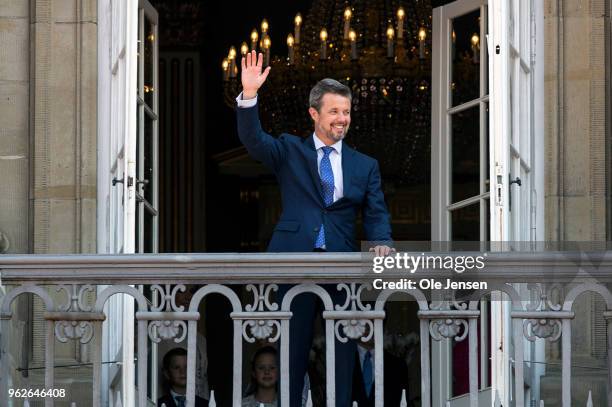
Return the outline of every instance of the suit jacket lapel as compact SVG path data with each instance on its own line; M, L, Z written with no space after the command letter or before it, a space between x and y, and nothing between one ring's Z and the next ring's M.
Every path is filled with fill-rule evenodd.
M346 197L349 195L352 184L352 176L354 172L354 155L355 151L351 148L344 142L342 144L342 163L341 161L343 176L343 196Z
M314 143L313 137L311 134L306 140L306 158L308 166L309 171L315 188L320 198L322 203L324 202L324 196L319 173L318 174L317 153Z

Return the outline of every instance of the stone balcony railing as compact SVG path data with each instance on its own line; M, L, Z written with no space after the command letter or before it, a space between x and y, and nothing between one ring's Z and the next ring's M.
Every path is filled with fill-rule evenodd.
M6 402L10 372L5 358L8 324L13 316L11 312L14 299L25 292L40 297L45 308L46 331L44 385L48 390L54 386L54 345L56 340L90 343L93 349L93 381L91 406L101 406L101 341L105 304L112 295L122 293L133 297L136 305L137 342L136 361L138 397L134 405L147 406L147 351L148 341L168 340L187 333L188 355L194 355L200 302L209 294L220 294L230 300L232 311L229 316L233 321L233 407L239 407L242 394L243 341L252 342L257 338L279 343L281 366L289 366L289 332L292 300L301 293L310 292L319 296L324 306L327 406L335 407L334 337L341 341L374 339L376 354L383 354L383 328L386 300L399 291L418 304L420 326L421 406L432 407L432 370L430 356L432 341L467 340L469 345L469 406L479 406L478 364L479 360L478 340L479 304L482 296L497 291L507 293L508 324L514 344L541 338L550 341L562 341L562 407L570 407L572 398L571 325L575 315L572 306L577 296L586 291L595 292L605 299L608 340L608 372L612 363L612 295L606 286L612 279L612 255L576 252L510 253L488 253L485 267L482 271L462 274L469 279L487 282L487 289L471 291L469 298L458 298L453 291L438 290L436 298L420 288L401 290L373 290L373 303L365 305L362 295L375 278L398 279L371 273L370 258L358 253L250 254L3 256L0 260L0 403ZM524 346L513 346L513 355L505 355L514 361L513 388L500 390L511 394L516 406L524 406ZM175 297L182 284L199 285L187 310L176 306ZM375 398L377 407L383 407L383 358L375 358ZM195 358L188 357L187 396L190 406L195 402ZM289 406L289 369L283 368L280 373L280 399L283 406ZM458 277L454 272L432 269L415 271L414 279ZM334 304L323 284L334 284L348 295L345 304ZM247 286L253 300L245 304L230 287L237 284ZM280 284L294 284L279 304L274 302L272 294ZM137 285L149 285L157 300L152 302L138 290ZM608 406L611 402L612 380L608 374ZM521 287L529 290L529 300L520 297ZM88 292L95 292L93 304L84 300ZM563 296L557 301L553 301L552 289ZM54 398L46 398L44 406L53 406Z

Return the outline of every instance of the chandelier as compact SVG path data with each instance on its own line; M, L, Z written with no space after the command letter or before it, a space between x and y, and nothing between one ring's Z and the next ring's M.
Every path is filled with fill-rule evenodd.
M429 174L431 111L431 0L395 1L372 0L352 1L314 0L309 12L303 17L298 13L294 19L294 31L287 36L287 55L272 56L268 22L263 19L259 31L253 29L249 41L242 43L238 50L232 46L222 65L223 83L225 103L234 109L236 97L241 90L237 59L254 49L264 54L264 66L272 66L272 71L259 93L260 114L263 128L271 134L289 133L309 137L313 130L311 119L307 111L310 88L319 80L328 77L336 79L348 86L352 92L352 114L351 127L346 141L358 150L378 159L384 179L396 184L428 182Z

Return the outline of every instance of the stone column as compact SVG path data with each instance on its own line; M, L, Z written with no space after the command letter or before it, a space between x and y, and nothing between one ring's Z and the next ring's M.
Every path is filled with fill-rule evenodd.
M97 85L97 0L30 0L30 111L30 154L32 160L30 181L31 231L31 253L91 253L96 251ZM86 388L91 377L91 369L85 366L76 369L55 369L55 385L67 389L69 399L80 405L91 400L79 394L79 388ZM46 323L43 317L44 308L41 302L35 297L32 316L33 350L30 365L43 366L44 350L39 344L44 343ZM70 341L64 344L56 342L55 365L78 364L89 357L78 342ZM65 294L52 291L56 303L66 302ZM41 382L40 373L32 371L31 383Z
M29 6L27 1L7 0L0 0L0 204L0 253L29 253L28 200L29 172L29 125L28 121L30 81L28 77L30 40L29 31Z
M544 0L545 72L545 162L546 186L545 196L546 240L558 241L605 242L608 219L606 219L606 139L607 135L606 88L606 44L605 16L607 0ZM600 357L607 349L601 338L601 326L605 327L600 297L589 293L579 297L572 307L577 316L572 321L572 365L592 367L572 369L572 404L585 404L588 390L592 390L594 404L605 404L607 374L605 370L605 358ZM556 344L547 344L547 360L546 375L542 379L541 396L546 405L558 402L561 386L558 369L554 366L561 361Z
M96 219L97 113L97 2L93 0L33 0L31 22L32 41L31 64L31 142L33 157L31 198L33 206L32 221L33 234L32 249L34 253L79 253L96 252Z
M546 240L561 241L604 241L606 237L606 139L605 32L605 0L545 0L545 84L546 190Z

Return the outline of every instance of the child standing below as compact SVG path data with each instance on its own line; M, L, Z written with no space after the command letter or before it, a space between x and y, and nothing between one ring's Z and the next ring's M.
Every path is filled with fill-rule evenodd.
M251 373L251 383L247 390L246 396L242 401L242 407L259 407L263 404L264 407L277 407L277 384L278 380L277 363L277 351L273 347L267 346L258 350L255 354L252 362Z

